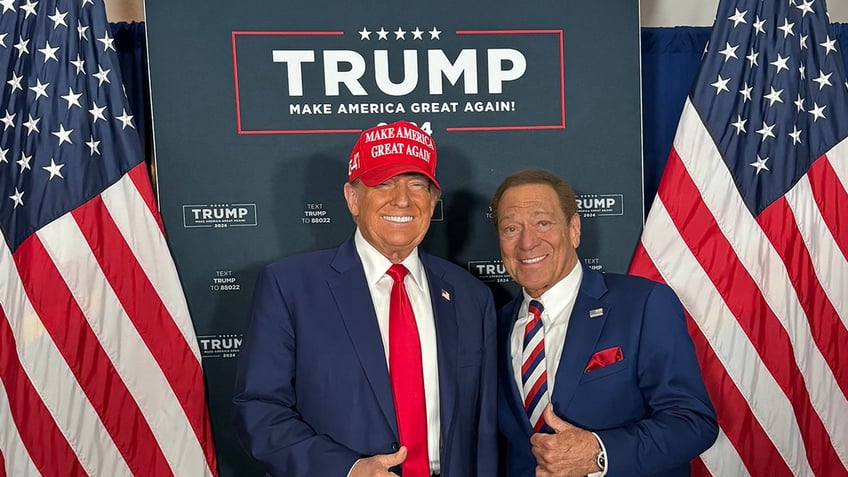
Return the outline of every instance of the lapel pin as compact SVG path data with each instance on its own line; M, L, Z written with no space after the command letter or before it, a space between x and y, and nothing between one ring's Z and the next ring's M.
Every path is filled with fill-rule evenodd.
M601 308L597 308L589 311L589 318L594 318L599 317L603 315L603 309Z
M442 298L448 301L452 300L449 292L445 290L441 290L441 292Z

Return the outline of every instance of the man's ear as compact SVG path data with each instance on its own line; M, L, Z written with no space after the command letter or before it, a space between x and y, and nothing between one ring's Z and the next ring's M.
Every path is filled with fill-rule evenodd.
M581 229L580 218L579 214L576 213L571 217L568 229L569 229L569 237L572 243L573 248L577 249L580 243L581 233Z
M355 221L359 214L358 199L358 192L355 186L350 183L344 183L344 194L349 211Z

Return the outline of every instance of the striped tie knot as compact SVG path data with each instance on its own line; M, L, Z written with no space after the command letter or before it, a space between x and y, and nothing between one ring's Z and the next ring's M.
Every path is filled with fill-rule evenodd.
M524 332L521 375L524 398L524 406L532 427L535 432L539 431L544 423L542 416L542 412L549 401L545 358L544 333L541 317L544 307L539 301L533 300L529 303L528 310L531 316L525 327Z

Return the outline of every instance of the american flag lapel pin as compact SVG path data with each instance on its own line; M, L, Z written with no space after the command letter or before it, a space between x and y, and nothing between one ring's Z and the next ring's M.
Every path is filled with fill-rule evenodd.
M442 298L448 301L452 300L451 299L451 296L449 292L445 290L441 290L441 294Z
M589 311L589 318L595 318L599 317L603 315L603 308L597 308Z

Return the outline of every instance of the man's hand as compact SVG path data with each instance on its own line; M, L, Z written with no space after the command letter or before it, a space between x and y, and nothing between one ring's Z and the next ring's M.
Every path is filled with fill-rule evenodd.
M397 473L389 472L389 468L399 465L407 458L407 447L401 446L399 450L392 454L385 454L372 456L358 460L351 469L349 473L349 477L397 477Z
M549 434L535 433L531 438L532 452L537 462L536 477L561 477L584 476L599 470L595 462L599 449L598 441L592 433L574 426L560 419L552 410L552 405L548 404L542 413L546 424L554 430L556 434Z

